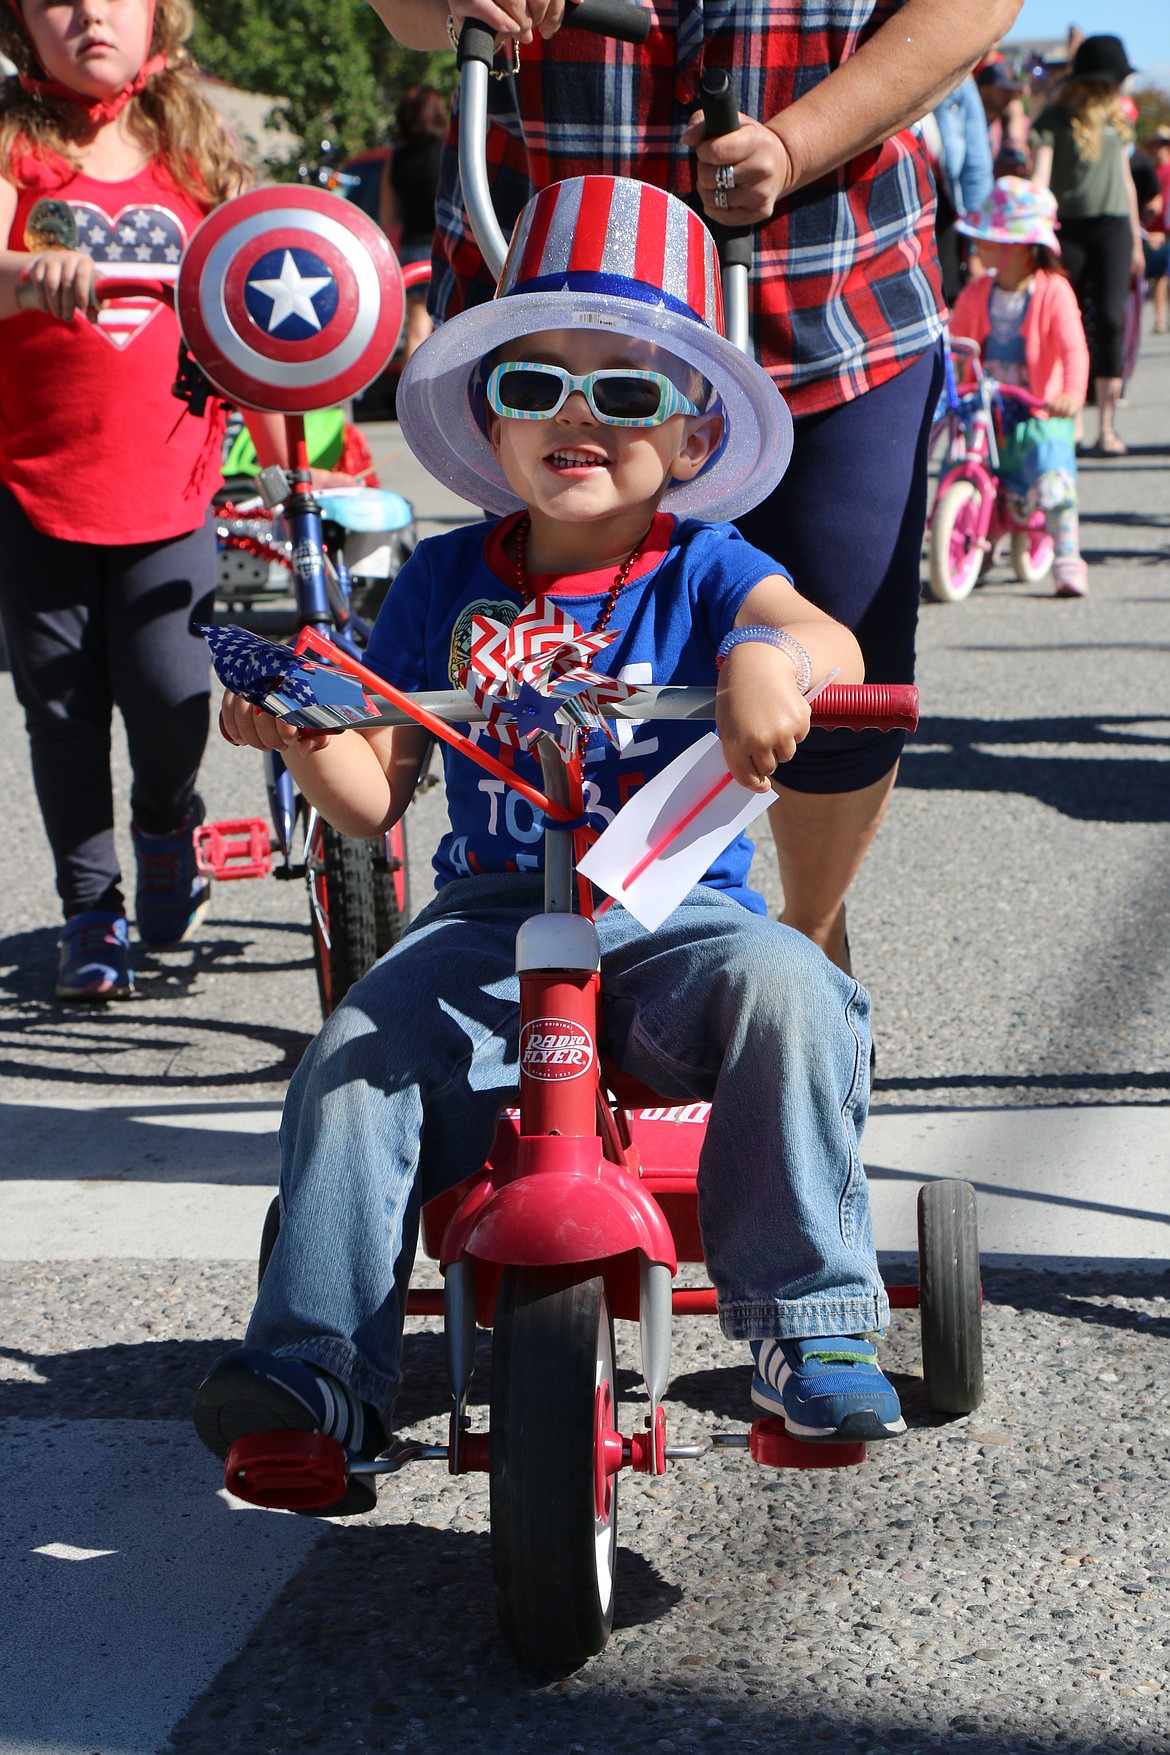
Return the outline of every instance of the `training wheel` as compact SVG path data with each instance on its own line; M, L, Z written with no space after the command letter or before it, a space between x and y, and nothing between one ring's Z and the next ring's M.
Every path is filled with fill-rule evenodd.
M304 1511L320 1510L340 1502L346 1491L348 1480L346 1452L337 1440L312 1432L274 1431L246 1435L233 1443L226 1458L224 1480L226 1489L237 1497L264 1508Z
M819 1469L853 1466L865 1463L867 1451L865 1442L822 1443L800 1440L790 1437L782 1420L774 1417L761 1417L753 1422L750 1431L749 1446L752 1459L763 1466L803 1469Z

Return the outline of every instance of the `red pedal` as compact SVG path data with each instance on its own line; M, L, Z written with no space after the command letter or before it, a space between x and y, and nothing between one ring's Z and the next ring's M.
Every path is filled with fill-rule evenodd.
M781 1418L762 1417L753 1422L750 1432L750 1450L753 1460L764 1466L804 1469L834 1468L859 1465L866 1461L867 1449L865 1442L835 1443L820 1443L795 1439L789 1436Z
M270 833L267 823L261 818L225 820L200 826L194 831L193 842L198 870L204 875L220 881L268 876L272 868Z
M268 1509L319 1510L341 1501L349 1484L345 1448L332 1438L311 1432L275 1431L245 1435L230 1447L225 1464L224 1485L234 1496Z

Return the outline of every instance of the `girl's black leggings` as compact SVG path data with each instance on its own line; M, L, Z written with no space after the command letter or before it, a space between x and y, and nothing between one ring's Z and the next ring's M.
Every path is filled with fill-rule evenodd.
M1093 378L1118 379L1122 377L1125 305L1131 279L1133 247L1132 227L1129 219L1115 216L1062 219L1060 229L1061 258L1076 292L1091 352L1091 374Z
M215 578L215 537L210 522L194 532L161 542L109 547L65 541L37 532L12 494L0 487L0 610L17 697L25 711L36 791L57 871L57 885L66 917L88 909L124 910L115 845L111 753L112 710L116 704L125 724L132 774L131 808L134 820L147 834L168 834L182 825L189 810L209 725L209 661L207 645L190 624L211 619Z

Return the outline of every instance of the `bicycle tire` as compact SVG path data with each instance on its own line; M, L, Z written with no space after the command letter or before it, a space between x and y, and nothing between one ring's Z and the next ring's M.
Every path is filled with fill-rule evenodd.
M1055 553L1054 543L1047 531L1013 531L1011 539L1011 558L1014 575L1018 582L1029 584L1038 583L1051 572Z
M375 857L380 851L381 843L343 836L329 824L319 819L306 852L306 871L317 985L323 1016L328 1017L356 981L373 965L379 955L377 918Z
M373 863L376 949L378 957L385 955L401 938L410 914L410 897L404 824L399 821L384 837L382 843L375 848Z
M984 553L971 539L978 520L978 491L971 481L959 480L951 484L941 495L935 507L930 533L928 587L932 598L941 603L958 603L969 595L978 579Z

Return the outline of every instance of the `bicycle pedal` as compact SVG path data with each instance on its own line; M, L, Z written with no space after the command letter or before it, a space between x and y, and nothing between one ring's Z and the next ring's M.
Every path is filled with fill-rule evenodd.
M202 825L195 830L193 839L197 870L218 882L267 876L272 869L270 832L267 823L260 818L226 820Z

